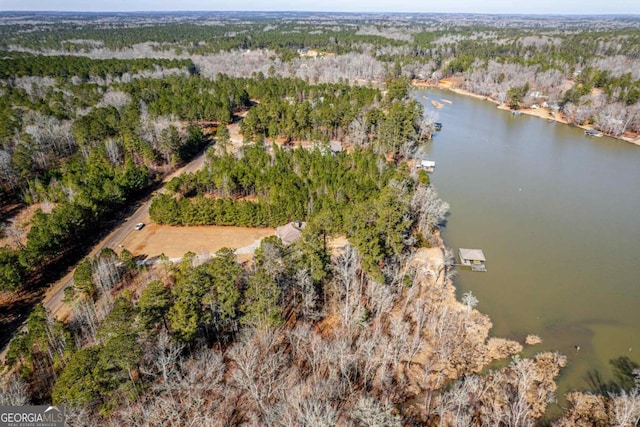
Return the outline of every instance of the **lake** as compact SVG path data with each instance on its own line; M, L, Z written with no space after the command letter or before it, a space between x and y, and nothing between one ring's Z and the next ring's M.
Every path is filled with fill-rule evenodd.
M479 300L478 309L490 316L494 325L492 335L523 341L527 334L538 334L543 340L542 344L525 348L526 356L545 350L557 350L568 356L569 365L560 373L558 397L569 390L587 388L586 375L591 370L598 370L610 379L609 359L624 355L640 363L640 147L607 137L589 139L581 129L525 115L513 116L510 112L498 110L493 103L437 89L419 89L412 93L428 109L437 111L444 128L424 148L426 158L438 163L431 178L441 197L449 203L451 213L443 230L444 243L456 251L461 247L483 249L489 270L485 273L460 270L454 280L459 296L471 290ZM439 101L444 108L434 110L431 100Z

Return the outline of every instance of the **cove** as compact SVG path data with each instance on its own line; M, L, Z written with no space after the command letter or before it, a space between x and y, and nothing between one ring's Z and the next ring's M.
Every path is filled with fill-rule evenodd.
M416 89L411 94L429 110L435 110L443 127L422 149L422 157L437 162L431 181L443 199L450 203L450 213L442 234L446 245L454 249L456 256L459 247L483 249L487 259L487 273L459 270L454 282L459 296L471 290L479 299L478 310L489 315L494 325L491 335L524 341L526 334L538 334L543 340L543 344L524 348L526 357L544 350L557 350L568 356L568 364L558 381L558 397L570 390L588 388L587 373L595 369L610 379L609 360L622 355L640 363L640 147L610 138L587 138L581 129L524 115L518 116L497 109L493 103L438 89ZM443 107L436 110L431 103L438 100Z

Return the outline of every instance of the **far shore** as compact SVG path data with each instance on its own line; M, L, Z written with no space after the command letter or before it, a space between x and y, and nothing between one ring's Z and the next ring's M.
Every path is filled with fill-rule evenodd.
M413 80L412 85L418 87L432 87L447 90L459 94L495 103L498 109L506 111L513 111L505 104L500 104L500 102L490 97L481 95L453 86L453 82L446 79L442 79L437 84L429 81ZM586 130L590 130L595 129L590 125L577 125L569 123L561 112L554 113L551 109L541 107L537 109L524 108L517 110L524 114L550 120L564 124L577 127ZM616 139L640 146L640 135L630 136L615 136L603 133L603 135Z

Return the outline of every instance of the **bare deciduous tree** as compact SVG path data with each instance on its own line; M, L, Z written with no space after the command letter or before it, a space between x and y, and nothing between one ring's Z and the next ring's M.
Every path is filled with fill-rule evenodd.
M426 186L420 185L416 190L411 201L411 209L415 216L418 229L424 235L429 235L435 227L443 221L449 210L449 204L438 198L436 190L431 186Z
M365 117L359 115L349 124L347 141L356 146L362 147L369 141Z
M20 406L28 404L29 401L28 386L16 373L7 377L4 382L0 385L0 406Z
M164 328L158 335L155 346L151 347L152 352L148 352L149 362L153 364L155 371L161 375L163 386L170 386L170 378L176 371L178 367L178 362L179 358L182 353L184 346L172 340Z
M271 425L273 421L272 404L284 389L284 380L287 359L284 353L277 345L277 336L273 330L256 330L231 348L227 354L234 364L231 374L234 384L246 393L247 397L254 405L253 412L259 423Z
M640 421L640 389L637 388L629 392L623 390L618 395L610 396L612 401L611 406L611 425L623 427L630 427L637 426Z
M1 225L1 230L4 235L10 239L14 246L14 247L22 249L24 246L23 241L25 241L27 234L25 230L19 227L15 224L15 220L10 220Z
M121 109L126 106L131 102L131 98L129 94L121 91L108 90L108 91L104 93L102 101L97 106L111 106L117 109Z
M388 404L383 404L370 397L364 397L359 400L357 405L353 412L352 418L353 418L357 425L365 427L402 427L402 422L400 417L393 413L393 407Z
M0 183L11 189L15 188L18 182L18 177L12 163L12 158L11 154L8 150L4 148L0 148Z
M92 266L92 273L94 282L102 297L109 303L111 302L112 298L111 290L119 283L122 278L122 263L114 252L110 250L110 252L101 253L96 259Z
M105 141L105 147L108 159L114 165L118 165L122 163L122 153L119 142L110 138Z
M472 291L470 291L462 295L462 301L465 305L467 308L467 313L470 313L472 308L475 308L479 301L478 300L473 294Z
M354 312L354 305L357 305L357 300L352 291L357 281L357 273L359 265L358 255L355 248L348 244L333 265L335 276L334 280L337 286L339 297L341 298L343 306L342 313L342 323L348 326L353 323L352 316Z

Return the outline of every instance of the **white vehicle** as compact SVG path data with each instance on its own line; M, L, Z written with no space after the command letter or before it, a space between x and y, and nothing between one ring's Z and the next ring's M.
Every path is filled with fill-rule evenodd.
M140 230L146 225L143 223L139 223L133 228L136 230Z

